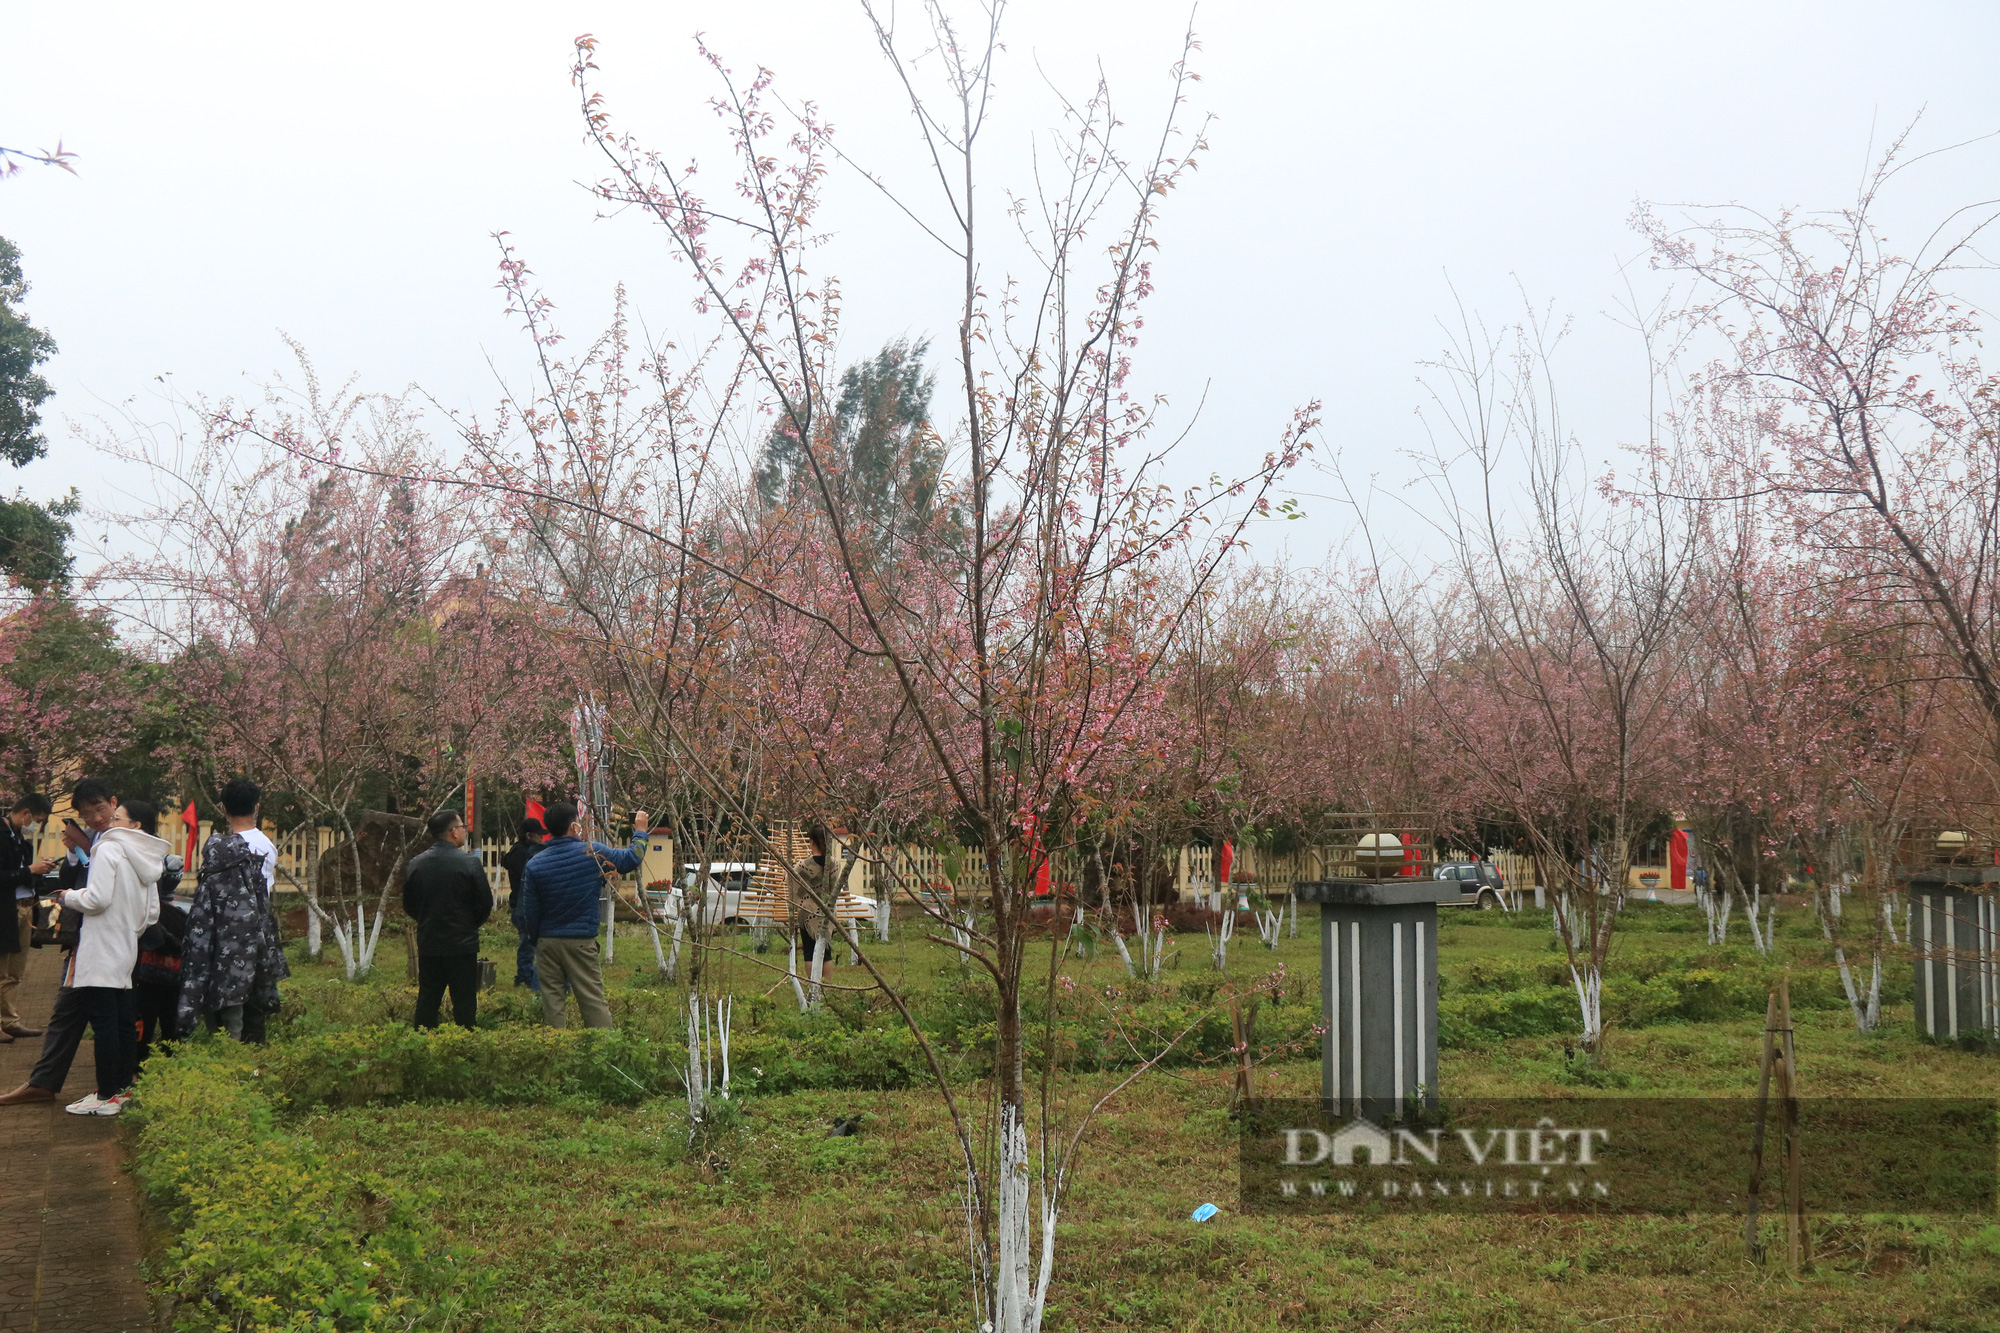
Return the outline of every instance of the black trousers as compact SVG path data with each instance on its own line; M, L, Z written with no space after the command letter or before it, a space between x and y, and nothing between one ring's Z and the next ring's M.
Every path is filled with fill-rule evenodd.
M133 989L139 1027L136 1058L137 1066L142 1066L149 1057L156 1043L164 1045L175 1040L180 987L178 980L171 983L135 981Z
M433 1028L439 1025L442 996L449 989L454 1022L467 1029L475 1027L479 968L477 954L443 956L418 955L418 991L413 1024L420 1028Z
M106 1099L129 1087L136 1071L138 1035L137 1005L131 989L103 987L67 987L59 988L54 1012L44 1035L44 1050L28 1079L30 1085L59 1092L67 1078L86 1027L92 1031L98 1095Z

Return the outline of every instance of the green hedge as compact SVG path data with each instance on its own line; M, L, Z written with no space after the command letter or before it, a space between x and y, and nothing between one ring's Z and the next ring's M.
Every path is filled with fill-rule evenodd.
M469 1031L449 1026L428 1032L392 1025L376 1025L297 1038L264 1048L258 1075L293 1107L344 1106L430 1100L517 1104L576 1099L624 1105L684 1091L685 1045L624 1029L601 1031L524 1027ZM732 1086L746 1092L786 1092L812 1088L887 1090L905 1088L930 1078L919 1048L905 1029L882 1027L851 1029L828 1017L795 1034L737 1032L731 1042Z
M184 1333L345 1333L420 1328L445 1332L464 1327L459 1312L485 1305L486 1283L460 1250L443 1246L425 1220L421 1201L385 1177L331 1165L309 1140L280 1126L243 1049L198 1043L148 1065L129 1115L139 1125L134 1174L176 1236L151 1268L154 1286L174 1301L173 1328Z
M1474 962L1461 984L1443 989L1439 1002L1439 1046L1458 1049L1510 1038L1574 1033L1578 1028L1578 1005L1566 965L1558 960L1531 964ZM1763 960L1718 960L1719 966L1688 965L1690 960L1647 958L1641 972L1607 973L1602 984L1605 1018L1625 1030L1675 1022L1703 1022L1762 1016L1780 968ZM1790 997L1795 1009L1841 1010L1847 1006L1837 975L1816 971L1791 974Z

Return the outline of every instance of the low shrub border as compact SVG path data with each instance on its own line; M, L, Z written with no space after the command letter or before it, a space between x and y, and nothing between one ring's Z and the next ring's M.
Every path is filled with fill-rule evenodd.
M148 1065L129 1114L139 1127L134 1157L138 1184L175 1234L149 1275L173 1308L172 1327L182 1333L361 1333L418 1328L448 1332L465 1327L461 1312L486 1305L487 1283L463 1251L445 1246L424 1219L421 1201L383 1177L332 1166L310 1141L283 1128L254 1074L251 1051L201 1042Z

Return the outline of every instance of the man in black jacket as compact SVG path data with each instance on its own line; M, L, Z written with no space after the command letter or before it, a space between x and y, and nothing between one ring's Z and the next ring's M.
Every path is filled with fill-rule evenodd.
M411 859L405 873L403 899L406 912L417 924L419 989L413 1021L418 1028L435 1028L440 1020L440 1001L449 988L455 1022L466 1029L475 1026L478 973L478 931L494 907L491 889L479 858L463 850L468 831L461 816L454 812L434 814L427 825L434 845Z
M28 1027L14 1005L14 994L24 975L39 880L55 863L33 858L33 837L52 812L49 798L36 792L19 796L10 815L0 825L0 961L0 1045L21 1037L40 1036L40 1030Z

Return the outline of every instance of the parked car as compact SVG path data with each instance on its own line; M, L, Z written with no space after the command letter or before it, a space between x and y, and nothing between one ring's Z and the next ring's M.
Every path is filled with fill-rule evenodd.
M1433 879L1455 881L1461 885L1461 899L1458 905L1490 910L1504 906L1501 895L1506 886L1504 877L1489 860L1464 860L1438 863L1434 870Z

